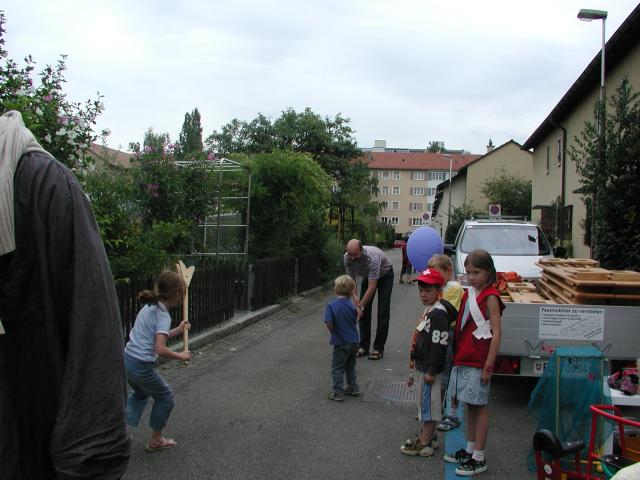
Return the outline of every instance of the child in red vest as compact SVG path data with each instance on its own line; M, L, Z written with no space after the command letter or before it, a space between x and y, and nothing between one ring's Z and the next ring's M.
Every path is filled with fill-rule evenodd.
M470 287L463 295L455 328L455 346L454 359L449 384L449 394L453 399L467 404L467 447L453 454L445 454L444 461L460 464L455 471L457 475L470 476L487 471L484 450L488 429L488 402L490 382L496 357L500 346L501 334L501 314L504 309L499 293L493 285L496 279L496 273L493 261L489 253L483 250L478 249L471 252L466 258L464 263Z

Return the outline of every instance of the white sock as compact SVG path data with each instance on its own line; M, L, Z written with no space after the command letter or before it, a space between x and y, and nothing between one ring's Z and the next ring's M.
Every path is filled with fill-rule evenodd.
M475 450L475 442L467 441L466 449L465 449L468 454L473 454Z
M446 416L450 417L451 418L457 418L457 409L452 407L451 407L447 409Z
M473 459L479 462L483 462L485 459L484 450L474 450L472 456Z

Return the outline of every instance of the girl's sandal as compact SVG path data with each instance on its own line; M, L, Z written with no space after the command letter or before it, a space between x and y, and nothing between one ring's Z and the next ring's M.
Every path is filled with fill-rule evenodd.
M167 449L174 448L177 444L174 439L166 438L162 437L158 442L151 442L144 447L147 452L152 452Z
M375 350L369 354L368 359L371 360L380 360L383 356L384 355L380 352Z

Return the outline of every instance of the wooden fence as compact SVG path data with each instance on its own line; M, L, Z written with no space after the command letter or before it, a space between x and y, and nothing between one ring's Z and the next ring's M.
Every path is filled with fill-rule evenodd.
M189 320L192 325L191 333L196 334L230 319L234 314L236 266L222 263L196 269L189 288ZM137 293L144 289L152 289L154 279L133 279L129 284L116 286L125 337L127 339L141 305L137 299ZM172 326L179 324L182 319L182 305L171 310Z
M258 309L278 302L294 294L295 278L295 257L284 257L282 258L271 258L256 261L250 270L250 282L253 276L250 305L252 309Z
M259 260L250 266L242 263L232 264L223 262L196 268L189 289L189 320L192 325L191 333L196 334L219 324L231 318L236 310L258 309L281 301L300 292L319 286L324 280L321 259L316 255L305 255L300 257L288 257ZM137 278L131 280L128 284L116 286L124 334L127 339L141 305L137 299L137 293L144 289L152 289L154 279ZM182 319L182 306L171 310L172 326L177 325Z

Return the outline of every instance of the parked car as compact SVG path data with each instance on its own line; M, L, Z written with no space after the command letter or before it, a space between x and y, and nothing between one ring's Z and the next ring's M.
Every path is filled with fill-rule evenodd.
M493 259L497 271L515 271L524 279L534 280L541 277L541 268L535 264L541 258L553 257L552 249L544 234L535 223L521 220L502 218L494 218L466 220L459 230L453 245L449 244L445 245L445 252L452 257L454 268L454 273L461 284L467 285L464 263L466 257L472 250L480 248L489 252Z

